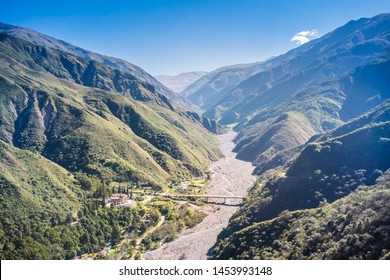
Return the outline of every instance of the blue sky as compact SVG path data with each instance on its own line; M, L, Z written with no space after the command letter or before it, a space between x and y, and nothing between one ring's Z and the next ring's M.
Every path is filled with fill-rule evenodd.
M225 65L260 61L285 52L297 46L297 41L290 41L298 32L307 31L311 34L321 36L353 19L373 16L380 13L390 12L390 0L323 0L297 0L292 1L272 0L157 0L63 1L26 1L2 0L0 11L0 21L7 23L31 28L41 32L93 51L125 59L140 66L153 75L160 74L176 74L187 71L200 70L210 71Z

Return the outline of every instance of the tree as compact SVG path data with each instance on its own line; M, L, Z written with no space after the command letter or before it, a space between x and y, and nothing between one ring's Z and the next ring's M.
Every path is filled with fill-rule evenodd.
M69 212L66 217L65 223L69 223L73 222L73 218L71 214Z
M119 226L114 226L112 230L112 236L111 234L112 238L110 239L112 239L112 243L115 244L119 242L121 237L121 230Z

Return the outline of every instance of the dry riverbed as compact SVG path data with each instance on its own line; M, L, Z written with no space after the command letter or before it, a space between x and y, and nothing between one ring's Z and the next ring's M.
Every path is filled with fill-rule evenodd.
M165 244L160 248L156 250L147 252L143 254L143 259L176 259L183 258L192 260L207 259L207 254L210 249L215 243L218 235L227 224L229 219L237 209L237 206L219 205L213 208L209 205L205 205L203 210L209 213L207 217L199 224L193 228L184 230L177 239L172 242ZM236 135L235 131L218 136L219 142L219 146L225 157L211 164L209 169L214 173L211 184L207 191L208 194L219 195L234 195L241 196L246 194L248 189L252 187L255 181L255 177L251 175L254 168L251 163L242 161L235 158L236 154L232 152L234 146L233 140Z

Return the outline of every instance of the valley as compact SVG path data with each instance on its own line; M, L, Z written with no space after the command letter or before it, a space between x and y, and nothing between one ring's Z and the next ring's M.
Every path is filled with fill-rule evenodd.
M92 52L29 29L0 22L0 259L121 259L138 260L191 259L390 259L390 14L380 14L371 18L356 19L284 53L259 62L224 66L208 72L196 71L173 76L154 76L127 61Z
M205 206L197 207L198 210L206 212L208 215L204 220L193 228L184 230L177 239L169 243L163 244L161 248L144 253L142 257L145 259L178 259L183 258L192 260L203 259L207 259L207 255L209 251L215 243L218 235L224 227L226 227L231 216L238 208L238 206L221 204L213 206L206 204ZM237 134L231 131L226 134L217 136L219 142L218 146L225 157L210 164L209 170L213 172L211 185L207 190L207 194L224 195L231 196L235 195L240 196L246 195L248 189L252 187L255 181L255 177L251 174L254 168L250 162L246 162L235 158L236 154L232 151L235 145L233 139Z

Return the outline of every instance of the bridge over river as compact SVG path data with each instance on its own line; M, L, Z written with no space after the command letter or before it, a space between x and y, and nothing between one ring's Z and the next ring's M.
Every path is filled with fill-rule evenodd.
M179 199L187 195L188 197L208 199L210 201L226 201L226 204L221 203L217 208L207 204L200 206L196 206L196 208L206 212L208 214L201 223L192 228L187 228L180 233L178 238L171 242L165 243L159 248L153 251L145 252L142 257L145 259L177 259L184 258L192 260L202 259L206 259L208 254L211 250L223 228L227 227L229 219L238 208L238 202L242 202L249 189L254 185L256 178L251 175L254 168L251 163L238 160L232 151L235 145L233 141L237 134L234 131L218 136L220 150L224 153L225 157L211 164L209 169L213 174L211 178L212 180L207 189L207 194L178 194L172 195L172 200L177 195Z
M234 201L241 202L244 200L244 196L221 195L214 195L208 194L202 195L198 195L192 194L194 195L188 194L178 195L164 194L163 194L159 196L167 197L175 199L186 198L203 198L207 200L209 202L214 202L219 203L217 202L222 202L225 204L229 204L227 203L228 199L229 201L233 200Z
M240 203L244 200L244 196L230 195L226 195L204 194L177 194L159 193L155 193L151 195L148 196L153 197L166 197L178 200L188 198L203 198L207 200L207 202L221 203L226 204L233 204L231 201ZM145 194L145 192L141 191L131 191L131 195L140 194ZM238 203L234 204L235 206ZM230 203L227 202L229 201Z

